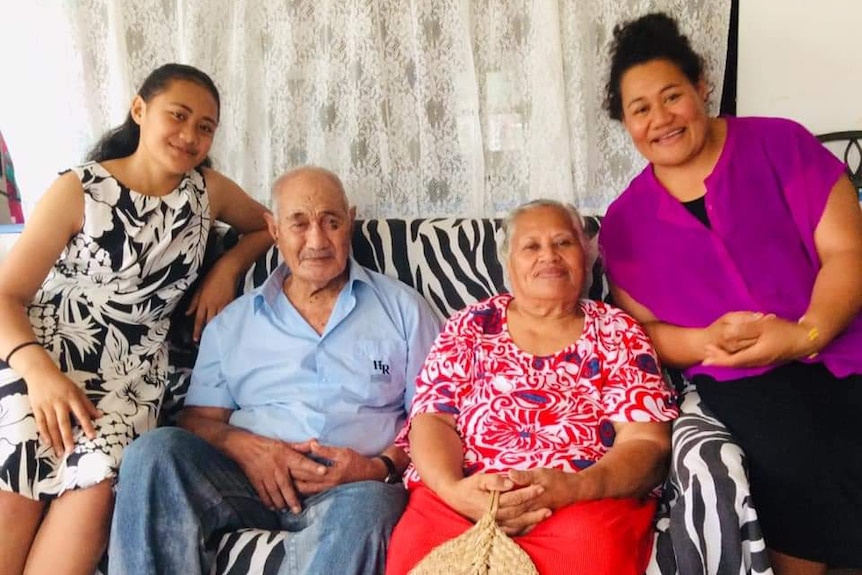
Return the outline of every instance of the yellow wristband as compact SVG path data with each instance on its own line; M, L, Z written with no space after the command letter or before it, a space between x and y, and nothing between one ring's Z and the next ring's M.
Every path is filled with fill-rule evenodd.
M815 326L810 328L806 334L807 339L811 343L813 343L819 339L820 335L819 329ZM818 354L817 350L811 354L807 356L807 359L814 359ZM800 318L799 322L800 326L805 318Z

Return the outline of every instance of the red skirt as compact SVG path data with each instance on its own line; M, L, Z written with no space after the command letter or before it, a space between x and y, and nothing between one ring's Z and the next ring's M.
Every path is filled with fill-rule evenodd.
M576 503L557 510L528 533L512 539L526 551L541 575L582 574L587 575L643 575L652 551L653 530L652 524L656 507L656 499L607 499ZM406 509L391 537L385 575L405 575L436 546L458 536L474 524L450 508L433 492L423 485L413 488Z

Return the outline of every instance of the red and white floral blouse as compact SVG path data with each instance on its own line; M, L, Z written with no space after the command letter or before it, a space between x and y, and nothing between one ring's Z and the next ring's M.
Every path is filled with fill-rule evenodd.
M417 381L410 419L421 413L452 413L464 448L464 475L546 467L576 472L593 464L612 447L615 433L612 422L672 421L678 414L674 395L662 376L655 351L641 326L628 314L605 303L581 299L585 320L582 336L566 348L550 356L534 356L519 349L511 339L507 325L507 310L513 296L504 293L459 311L450 318L432 348ZM421 480L412 463L404 477L409 489ZM396 441L409 452L409 421Z

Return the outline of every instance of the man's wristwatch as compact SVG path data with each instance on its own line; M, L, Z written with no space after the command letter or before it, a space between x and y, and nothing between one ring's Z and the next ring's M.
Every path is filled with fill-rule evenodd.
M385 455L375 456L383 462L387 469L387 475L384 480L385 483L390 484L396 484L402 481L401 475L398 471L392 459Z

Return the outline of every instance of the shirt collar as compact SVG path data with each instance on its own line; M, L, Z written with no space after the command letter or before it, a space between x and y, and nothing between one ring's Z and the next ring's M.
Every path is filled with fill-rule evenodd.
M688 217L687 210L680 201L673 197L664 187L655 175L653 166L649 165L645 170L642 175L645 179L646 185L646 191L655 198L656 216L659 220L668 222L676 225L688 227L702 227L702 225L695 217Z
M656 214L658 219L689 227L701 228L702 224L695 217L688 217L684 215L688 210L682 203L670 194L656 177L653 164L649 164L643 173L650 193L657 197ZM716 164L704 181L708 194L715 186L709 184L724 171L724 166L729 160L734 142L734 117L722 116L726 124L726 136Z
M283 292L283 284L291 272L283 261L270 275L261 286L256 289L254 299L254 309L256 313L264 303L272 310L277 299ZM350 255L348 262L348 279L344 288L353 294L357 282L367 285L376 293L378 291L368 271Z

